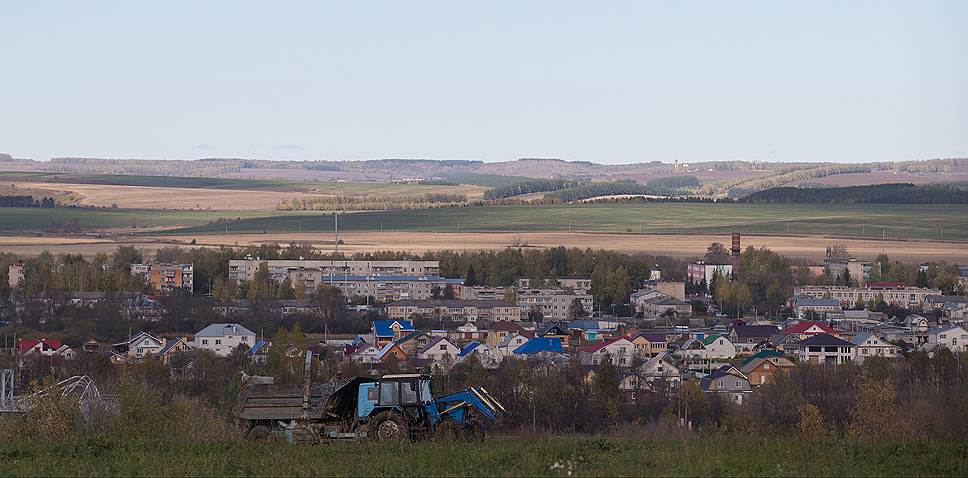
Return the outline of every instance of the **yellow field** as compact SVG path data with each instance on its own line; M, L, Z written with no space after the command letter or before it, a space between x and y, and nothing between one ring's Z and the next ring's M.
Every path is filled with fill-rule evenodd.
M447 250L499 250L509 246L542 248L558 246L614 250L689 258L702 255L711 242L729 243L729 235L642 235L551 232L509 233L348 232L340 236L344 243L339 249L347 253L392 250L416 252ZM0 237L0 250L32 256L43 251L91 254L111 251L121 244L129 244L151 250L174 244L190 247L190 240L196 239L197 245L209 247L258 245L264 243L277 243L284 246L294 242L310 242L320 249L329 250L333 248L333 235L314 233L290 234L231 234L227 235L118 237L111 239L15 236ZM863 259L872 259L882 251L881 241L815 237L767 236L743 236L743 246L765 246L783 255L817 261L822 259L827 245L844 244L853 255ZM906 261L946 260L953 262L968 262L968 248L964 243L932 241L886 241L883 249L891 258Z
M110 207L115 204L120 208L133 209L201 209L224 210L275 210L280 201L287 199L315 197L308 193L277 191L160 187L59 183L43 183L44 188L72 193L78 204L99 207ZM38 183L15 183L18 188L36 188Z

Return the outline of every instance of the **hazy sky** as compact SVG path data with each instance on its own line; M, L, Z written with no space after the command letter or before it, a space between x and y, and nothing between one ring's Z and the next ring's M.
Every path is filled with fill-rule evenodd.
M0 150L19 157L86 156L129 158L243 157L293 159L419 158L505 160L521 157L546 157L614 163L678 159L687 161L735 159L861 161L968 156L968 1L764 1L494 2L344 1L340 2L216 1L36 1L5 1L0 8Z

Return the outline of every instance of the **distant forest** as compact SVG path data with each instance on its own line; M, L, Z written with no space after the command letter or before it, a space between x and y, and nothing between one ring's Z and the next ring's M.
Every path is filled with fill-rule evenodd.
M557 198L564 202L570 202L602 196L625 195L674 195L678 192L664 188L657 188L640 184L634 181L630 181L597 182L583 185L571 188L559 190L547 196Z
M817 189L813 188L777 187L753 193L739 200L742 203L871 203L896 204L968 204L968 190L938 185L917 185L906 183L888 184Z
M54 198L49 197L45 197L40 200L35 200L31 195L0 195L0 207L33 207L52 208L56 207L56 202Z
M490 200L507 198L526 194L555 191L579 186L584 183L578 180L556 179L534 179L515 183L490 189L484 192L484 199Z
M698 187L700 183L699 179L695 176L672 176L670 177L663 177L649 180L646 184L647 186L655 188L689 188Z

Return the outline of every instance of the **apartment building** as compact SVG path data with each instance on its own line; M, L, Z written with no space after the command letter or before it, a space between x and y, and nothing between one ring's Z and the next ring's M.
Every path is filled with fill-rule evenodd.
M591 288L591 279L588 277L567 276L543 281L533 281L527 278L521 278L517 280L517 287L525 289L536 288L549 288L570 289L575 292L587 293Z
M183 289L191 293L193 292L193 264L155 263L140 263L131 265L131 273L143 277L146 282L151 284L158 290L164 292L169 292L176 289Z
M517 289L517 305L522 308L525 314L534 309L541 312L545 320L567 320L569 311L572 304L577 298L590 316L593 310L593 299L591 294L583 294L573 293L563 289Z
M449 285L454 291L456 297L461 293L462 279L449 279L438 276L413 276L367 275L360 276L348 275L328 275L310 274L303 271L293 271L290 277L294 286L301 283L307 290L314 290L321 285L328 285L340 289L345 297L372 297L377 301L386 303L404 299L425 300L433 298L434 289L444 290Z
M687 276L689 281L694 284L700 284L704 279L707 285L711 283L713 277L717 272L723 276L730 276L733 272L733 264L708 264L703 261L696 261L698 262L688 264L687 271Z
M908 308L921 308L925 301L929 296L941 294L940 290L926 288L906 287L895 284L868 284L867 287L821 286L801 286L794 289L794 297L808 297L818 299L828 298L838 300L842 306L853 306L859 299L865 302L882 297L885 302L892 305Z
M263 260L250 258L241 260L229 260L229 279L238 282L245 280L252 280L261 263L266 263L270 275L273 280L280 281L290 276L293 271L315 271L324 276L337 276L341 275L352 276L434 276L439 275L439 261L378 261L356 260Z
M414 315L437 318L444 320L463 322L475 322L479 320L498 321L511 320L516 321L521 319L523 311L519 306L506 304L503 300L400 300L388 306L388 315L390 319L406 319Z

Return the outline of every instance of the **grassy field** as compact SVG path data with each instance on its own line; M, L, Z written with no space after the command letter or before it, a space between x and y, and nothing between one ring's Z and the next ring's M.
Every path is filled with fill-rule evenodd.
M136 210L101 208L65 208L48 209L40 208L0 208L0 233L9 234L21 233L25 231L39 231L47 229L53 222L65 222L76 218L83 228L94 228L169 227L177 225L200 225L222 218L252 218L261 214L281 214L276 212L232 211L147 210Z
M888 239L932 239L968 240L968 205L773 205L645 203L542 206L502 206L467 208L451 208L343 214L340 218L340 229L348 231L520 231L564 231L667 234L726 233L734 231L747 234L823 235L880 238L883 230ZM230 233L272 233L332 231L334 227L333 215L297 215L260 217L231 223L227 226ZM201 225L175 232L179 234L225 233L226 225Z
M20 442L0 444L0 476L82 476L105 475L168 476L249 476L253 475L334 476L777 476L964 476L968 471L968 444L929 442L863 443L839 441L808 441L699 437L689 440L640 440L609 438L492 438L483 443L423 443L400 445L371 445L348 443L307 446L229 442L199 443L88 440L69 443Z

